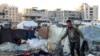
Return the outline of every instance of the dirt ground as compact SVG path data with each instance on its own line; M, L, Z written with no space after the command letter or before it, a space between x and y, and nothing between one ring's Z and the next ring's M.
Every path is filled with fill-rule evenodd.
M0 56L15 56L15 53L13 52L1 52L0 50Z

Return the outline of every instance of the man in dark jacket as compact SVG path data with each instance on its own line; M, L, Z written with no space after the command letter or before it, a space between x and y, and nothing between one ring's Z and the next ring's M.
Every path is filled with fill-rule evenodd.
M70 46L71 56L75 56L74 51L75 49L76 51L78 56L82 56L80 54L80 37L84 38L83 35L79 29L72 26L72 24L70 20L68 20L66 21L67 25L67 29L65 33L62 37L60 41L60 43L62 39L63 41L64 37L65 39L67 35L68 35Z

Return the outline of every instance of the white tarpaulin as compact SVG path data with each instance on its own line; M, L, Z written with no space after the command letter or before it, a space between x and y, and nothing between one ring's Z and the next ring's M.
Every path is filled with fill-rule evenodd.
M37 25L37 23L33 21L23 21L17 25L17 28L20 29L24 29L24 27L31 27L29 26L36 27Z
M46 47L47 45L47 41L42 39L36 39L38 38L34 39L36 38L32 39L28 39L27 42L32 49L36 49L34 48L39 49L41 49L47 52L48 52Z
M62 28L55 26L57 25L52 25L51 27L50 25L49 32L49 37L48 41L50 45L49 49L50 47L52 49L53 48L54 49L55 48L54 44L51 43L57 43L63 35L65 33L66 29L67 28ZM70 50L69 45L69 41L67 37L66 39L62 41L62 43L64 46L64 52L66 52L70 53L70 52L69 48Z

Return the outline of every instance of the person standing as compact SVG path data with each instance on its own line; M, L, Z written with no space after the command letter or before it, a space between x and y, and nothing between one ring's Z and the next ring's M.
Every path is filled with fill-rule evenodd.
M67 27L67 29L65 33L61 38L59 42L61 42L65 37L66 39L67 34L68 35L70 46L71 56L75 56L75 54L74 50L76 50L78 56L81 56L80 51L80 38L81 36L84 40L84 37L80 30L77 28L73 27L73 26L70 20L68 20L66 21Z

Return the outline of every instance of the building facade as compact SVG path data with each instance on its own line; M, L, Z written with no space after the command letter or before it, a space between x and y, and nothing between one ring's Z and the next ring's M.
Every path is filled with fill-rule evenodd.
M31 7L33 8L25 8L22 13L23 15L23 19L27 20L28 19L34 19L32 20L41 18L44 19L48 19L48 11L44 9L40 10L39 10L35 7Z
M49 17L49 19L54 19L56 21L65 21L69 19L72 20L81 20L81 17L80 12L76 11L62 10L64 11L58 10L54 11L49 11L49 15L48 13Z
M79 10L81 13L82 19L85 20L97 20L98 18L98 6L94 5L95 6L91 6L86 3L83 3L79 8L78 12Z
M82 19L80 13L81 12L75 11L64 11L64 18L63 16L64 20L69 20L67 19L74 20L81 20Z
M24 18L29 19L27 18L36 19L40 18L45 19L49 19L53 21L65 21L69 19L72 20L97 20L98 18L98 6L89 6L88 4L84 3L78 8L78 10L71 11L69 10L65 10L57 9L53 11L49 11L44 9L43 10L39 10L35 7L29 8L23 10L23 14Z
M64 14L63 16L63 11L61 9L57 9L54 11L48 11L48 15L49 19L51 19L53 21L62 21Z
M65 10L57 9L53 11L43 10L38 10L35 8L32 8L28 9L24 9L23 12L24 19L28 19L29 18L33 19L33 18L37 19L40 18L45 19L49 19L53 21L65 21L69 19L74 20L80 20L81 19L80 16L80 12L76 11L71 11Z
M1 15L0 13L0 19L9 21L14 22L16 22L18 17L18 7L12 6L10 6L6 4L1 4L0 7L0 11Z

